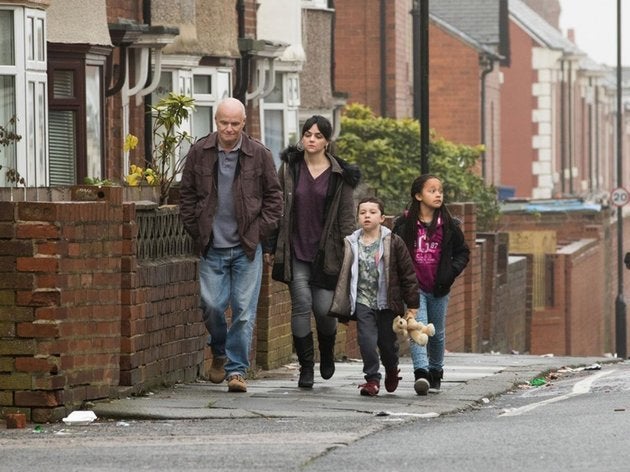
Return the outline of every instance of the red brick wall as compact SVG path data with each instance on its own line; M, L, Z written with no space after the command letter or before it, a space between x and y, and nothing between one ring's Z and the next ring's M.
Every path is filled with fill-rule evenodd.
M476 221L474 204L467 203L463 204L450 204L449 209L451 213L462 221L462 229L471 252L470 262L468 266L455 282L451 290L446 320L446 347L449 351L458 352L478 352L480 342L479 337L480 331L479 308L481 285L479 266L479 257L476 247Z
M501 173L503 149L502 148L501 123L502 119L501 112L501 88L499 67L495 65L495 70L487 75L485 81L485 87L486 91L485 104L485 167L486 182L493 185L498 186L501 184Z
M579 349L582 353L585 346L594 351L593 355L616 351L615 300L617 296L617 268L621 255L617 255L617 221L610 221L610 210L604 209L599 212L572 212L514 213L502 215L501 226L510 230L554 230L557 234L558 246L563 247L573 242L588 238L596 240L597 249L567 255L560 252L553 256L553 284L554 304L532 314L531 351L537 353L549 352L557 347L562 352ZM586 342L576 332L584 329L584 323L594 327L596 334ZM623 247L630 247L630 219L626 218L623 225L624 235ZM630 293L630 282L629 271L624 270L624 293ZM582 307L589 307L588 318L584 318ZM596 339L598 344L592 344Z
M183 258L157 261L137 261L134 204L122 204L122 188L73 188L72 197L79 201L51 202L0 202L0 410L2 414L20 410L33 422L56 421L86 401L114 396L119 385L129 385L137 391L170 382L195 380L201 370L206 333L198 311L198 292L196 280L196 258Z
M105 122L105 140L106 144L105 171L104 177L120 183L129 171L122 168L124 144L121 95L119 93L106 99ZM131 20L143 25L142 6L142 1L116 0L106 0L108 23L116 23L120 20ZM129 108L130 112L129 123L129 132L138 137L139 141L136 151L130 153L130 162L144 166L144 129L145 109L144 105L136 106L134 97L131 98ZM105 84L106 89L111 88L116 82L120 69L120 62L119 49L115 48L113 52L114 73L110 84ZM134 71L135 65L132 54L130 54L129 66L131 86L135 85Z
M396 0L387 2L387 15L388 23L386 27L387 63L387 73L386 77L387 83L387 117L400 118L413 117L413 102L414 98L413 83L413 61L412 18L410 14L410 2L406 0Z
M25 412L31 421L42 422L59 419L66 414L66 405L79 405L84 401L96 398L107 398L118 383L120 343L120 270L122 207L119 194L111 204L99 202L64 203L0 202L4 231L0 247L3 269L0 275L2 289L0 318L4 333L0 336L0 375L1 409L6 412L18 410Z
M430 128L440 136L454 142L469 145L477 145L481 143L480 111L480 69L478 63L478 52L436 25L431 22L430 27L430 49L429 53L430 69L429 91L430 95Z
M203 351L207 335L205 327L200 319L197 274L197 257L171 257L143 260L136 257L137 240L136 207L131 203L125 203L124 208L123 249L121 273L121 339L120 386L132 386L138 392L155 385L193 380L199 377L204 360ZM150 212L171 211L167 208L150 210Z
M502 159L500 185L515 187L515 197L531 197L532 191L536 184L532 172L532 163L535 158L535 152L532 146L532 136L537 132L532 121L532 113L535 103L532 94L532 85L534 81L532 66L532 39L520 28L510 21L511 66L506 68L500 68L504 76L504 82L501 88L502 99L501 108L501 153Z
M369 106L376 114L380 114L381 107L380 98L380 31L379 27L380 9L380 0L346 0L342 2L336 2L335 7L336 16L335 23L335 89L348 94L347 103L359 103Z
M549 256L553 269L553 305L549 307L535 312L532 328L532 354L553 353L557 355L582 356L589 355L602 355L606 352L610 352L604 342L605 318L602 314L603 299L605 295L605 282L603 277L594 277L593 275L604 271L602 241L582 241L566 248L561 252Z

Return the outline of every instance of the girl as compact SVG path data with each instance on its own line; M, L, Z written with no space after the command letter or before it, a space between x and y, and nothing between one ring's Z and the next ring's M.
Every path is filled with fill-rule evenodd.
M418 395L426 395L429 389L436 391L440 389L442 376L445 346L445 321L450 289L455 279L464 269L469 261L470 251L466 243L458 221L451 216L443 201L443 184L436 176L425 174L415 179L411 187L411 201L408 211L397 220L394 231L402 237L412 258L420 289L420 306L416 319L424 324L433 323L436 331L434 336L430 337L426 347L412 342L410 346L415 378L414 389Z
M323 379L330 379L335 372L334 355L336 332L336 319L328 316L343 254L343 238L355 229L353 192L360 179L359 170L328 151L332 133L332 125L327 119L319 115L315 115L305 121L302 130L302 135L298 146L291 146L282 152L279 177L284 193L284 212L279 224L275 253L268 261L273 265L272 277L289 285L292 307L291 326L295 350L300 364L299 388L312 388L314 380L314 345L311 327L311 311L314 315L320 353L320 373Z

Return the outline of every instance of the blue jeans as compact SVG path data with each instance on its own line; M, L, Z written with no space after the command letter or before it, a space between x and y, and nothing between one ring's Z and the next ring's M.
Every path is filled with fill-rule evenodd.
M292 280L289 287L290 291L292 307L291 326L293 335L300 338L307 336L311 331L311 311L313 312L316 323L316 328L321 334L329 336L335 334L337 325L336 318L327 316L331 308L334 291L312 286L309 282L311 275L312 264L307 262L300 261L293 257L292 260Z
M426 346L421 346L414 342L409 343L414 370L420 369L427 370L442 370L443 366L445 346L445 322L449 296L448 294L442 297L435 297L431 294L420 291L420 305L415 319L425 324L433 323L435 330L435 336L430 336Z
M201 305L204 323L210 335L209 343L214 357L227 357L225 369L227 375L239 374L245 376L249 367L249 357L261 283L262 271L262 250L259 244L253 261L249 259L241 247L227 248L210 248L204 257L200 259L199 270ZM232 312L231 324L228 330L225 313L229 305Z

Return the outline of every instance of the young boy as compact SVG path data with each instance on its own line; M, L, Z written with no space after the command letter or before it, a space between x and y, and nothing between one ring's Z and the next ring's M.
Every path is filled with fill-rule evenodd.
M359 386L361 395L374 396L379 393L381 376L379 369L381 360L385 368L385 387L388 392L395 392L400 379L398 365L398 340L392 328L393 317L404 314L406 309L416 311L419 305L418 285L411 257L402 239L384 226L384 206L382 201L375 197L365 197L358 203L358 221L360 228L344 239L344 257L329 316L337 317L342 322L357 320L358 340L366 383Z

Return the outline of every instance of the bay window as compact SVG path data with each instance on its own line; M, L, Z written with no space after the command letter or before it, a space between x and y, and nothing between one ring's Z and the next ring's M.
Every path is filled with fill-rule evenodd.
M15 178L7 175L8 170L14 177L17 173L27 186L41 186L47 184L46 151L46 84L45 13L40 10L18 7L1 7L0 12L0 124L21 136L20 140L0 149L0 186L12 186L16 184Z

